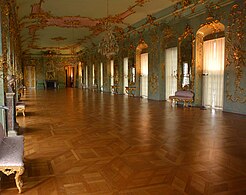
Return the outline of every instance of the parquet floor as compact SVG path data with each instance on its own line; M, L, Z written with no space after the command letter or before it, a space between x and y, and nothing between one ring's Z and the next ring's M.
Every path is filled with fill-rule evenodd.
M23 176L24 184L24 194L29 195L130 195L207 194L246 194L246 116L209 110L201 110L197 108L184 108L180 107L172 108L168 103L117 95L106 94L78 89L63 89L65 90L28 91L22 99L26 104L26 117L19 115L17 119L25 137L25 166L26 170ZM17 194L13 176L9 177L1 175L0 194L4 195Z

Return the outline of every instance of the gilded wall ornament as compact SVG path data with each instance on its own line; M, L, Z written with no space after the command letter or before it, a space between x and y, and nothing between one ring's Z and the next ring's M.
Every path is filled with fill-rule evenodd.
M156 94L158 90L159 86L158 77L155 73L152 73L149 79L150 91L151 89L152 94Z
M150 52L152 55L156 55L158 53L159 39L160 38L157 33L157 29L155 28L150 31L151 49L152 48Z
M168 26L164 27L164 28L162 32L161 46L163 50L164 52L165 50L168 42L169 43L171 40L172 42L175 38L175 33L173 29L169 26Z
M208 7L215 9L219 9L220 8L219 4L225 0L219 0L215 1L213 0L183 0L178 2L174 5L174 9L173 14L175 17L181 17L183 13L187 11L188 10L190 10L191 13L194 13L198 5L204 4Z
M242 103L246 103L246 91L242 84L245 83L245 78L242 76L245 75L246 63L246 54L245 47L246 43L245 34L245 29L246 25L245 16L246 10L245 5L241 7L237 4L232 6L231 11L229 17L229 25L227 26L226 39L226 70L228 70L226 77L226 97L229 101ZM230 84L231 78L234 77L234 85L233 90ZM234 75L230 72L231 68L235 69L234 70Z
M184 64L187 64L188 68L189 76L189 84L186 85L188 85L190 90L194 90L195 67L194 62L194 49L195 39L192 28L187 24L184 32L178 39L178 66L177 77L178 89L181 90L183 86L184 82L183 83L184 79L183 77L184 75L183 70Z

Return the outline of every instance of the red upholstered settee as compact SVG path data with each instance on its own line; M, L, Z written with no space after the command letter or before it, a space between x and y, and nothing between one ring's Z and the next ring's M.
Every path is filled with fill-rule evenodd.
M191 107L192 105L192 103L194 99L194 93L192 91L188 90L179 90L177 91L176 91L174 96L169 96L169 98L171 101L171 103L173 103L177 104L177 102L183 102L183 106L189 106L189 103Z

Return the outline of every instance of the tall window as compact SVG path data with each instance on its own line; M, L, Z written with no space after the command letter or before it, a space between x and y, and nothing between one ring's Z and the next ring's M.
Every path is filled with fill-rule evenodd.
M212 39L214 40L205 41L203 47L203 60L204 58L203 65L203 105L206 106L214 108L222 108L223 106L223 97L224 69L224 60L225 42L225 38L223 37L224 38Z
M148 53L145 53L141 54L141 69L140 86L140 94L142 97L146 97L147 99L148 95Z
M95 67L93 63L92 68L92 84L94 87L95 83Z
M124 67L123 65L124 69L123 72L124 70L124 87L123 85L124 94L128 94L125 92L125 87L129 86L128 85L128 58L126 58L128 57L124 58Z
M110 61L110 65L111 79L111 86L115 85L114 84L114 61L112 60Z
M100 90L103 91L103 64L101 61L100 66Z
M133 67L131 69L132 78L132 82L135 83L136 77L136 69L137 68Z
M173 47L173 48L166 49L165 53L165 57L166 75L166 100L170 99L169 98L169 96L174 95L177 90L177 80L176 76L177 72L177 47Z
M79 85L80 87L82 84L82 64L83 63L79 62L78 67L78 75L79 79L78 77Z
M86 86L84 87L88 88L88 66L86 66L85 77L86 80L85 83Z

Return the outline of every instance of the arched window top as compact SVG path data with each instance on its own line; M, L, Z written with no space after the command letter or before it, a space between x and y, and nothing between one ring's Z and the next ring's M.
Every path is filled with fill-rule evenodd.
M222 32L226 31L225 30L225 26L221 23L219 21L215 20L216 21L205 23L207 24L203 24L199 30L197 31L197 35L201 35L202 37L206 37L207 35L214 34Z

